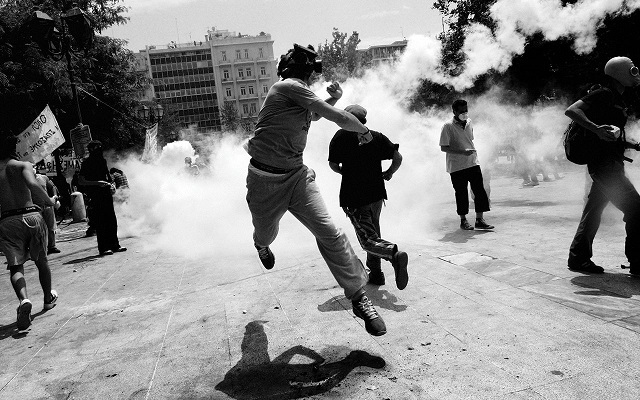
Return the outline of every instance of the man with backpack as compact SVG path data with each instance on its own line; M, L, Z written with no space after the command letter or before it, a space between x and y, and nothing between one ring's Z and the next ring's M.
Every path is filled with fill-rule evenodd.
M575 271L591 273L603 273L604 269L592 261L592 244L600 224L602 212L610 201L623 212L626 229L625 253L630 264L630 274L640 276L640 203L640 195L624 173L624 149L634 147L625 141L624 128L627 121L626 107L622 95L626 88L640 85L640 71L628 57L614 57L607 62L603 71L609 80L603 87L593 90L567 108L564 114L572 119L574 123L587 130L585 137L591 136L586 162L589 174L593 181L576 234L570 247L568 262L568 268Z

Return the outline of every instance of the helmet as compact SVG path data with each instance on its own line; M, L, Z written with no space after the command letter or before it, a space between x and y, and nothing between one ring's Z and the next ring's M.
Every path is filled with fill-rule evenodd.
M604 68L605 75L610 76L624 86L635 86L640 83L640 79L637 66L635 67L632 60L627 57L614 57L607 62Z
M318 55L311 44L306 47L304 47L294 43L294 48L289 50L286 54L281 56L277 69L277 74L285 79L290 77L305 78L311 75L312 72L321 73L322 71L322 65L321 60L316 59Z

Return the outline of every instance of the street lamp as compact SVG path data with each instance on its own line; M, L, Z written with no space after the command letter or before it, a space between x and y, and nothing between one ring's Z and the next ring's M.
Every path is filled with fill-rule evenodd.
M82 118L75 80L71 60L71 53L86 52L92 45L94 34L89 17L74 3L71 8L61 15L61 32L56 28L54 20L46 13L36 9L29 17L25 25L29 32L34 42L36 42L44 53L56 61L60 61L64 57L67 63L67 69L78 119L78 125L70 131L71 140L77 157L83 157L86 152L86 145L91 139L89 127L82 124ZM57 150L53 153L56 160L57 175L61 175L61 167Z
M137 111L139 118L145 121L149 121L152 125L157 122L158 122L163 118L164 114L164 109L159 103L154 106L150 107L146 105L142 105Z

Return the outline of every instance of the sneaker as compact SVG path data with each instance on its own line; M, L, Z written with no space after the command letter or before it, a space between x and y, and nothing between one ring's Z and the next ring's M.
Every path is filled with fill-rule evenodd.
M397 251L394 255L392 259L392 263L395 273L395 279L398 290L403 290L407 285L409 279L407 269L408 260L408 256L406 252L401 251Z
M57 291L53 290L51 290L50 295L51 296L50 300L51 301L47 303L45 300L44 307L43 305L44 310L49 310L55 307L58 299L58 296Z
M385 285L385 277L383 272L379 267L377 268L370 268L369 277L368 283L380 286Z
M353 311L356 317L363 319L365 323L365 328L368 333L374 336L380 336L386 334L386 327L384 322L375 309L373 305L366 295L362 294L357 300L353 300L352 303Z
M600 266L596 265L593 261L589 260L582 262L568 261L568 268L573 271L583 272L590 273L604 273L604 269Z
M100 252L101 257L102 256L111 255L113 255L113 251L111 250L106 250L102 252Z
M259 257L264 267L268 270L272 269L274 267L275 263L275 257L271 250L267 247L261 247L255 246L258 252Z
M466 219L462 219L464 220L461 220L460 227L463 230L474 230L474 228Z
M523 186L528 187L538 186L540 182L530 181L528 182L523 183Z
M113 252L123 252L127 251L127 248L125 247L119 247L115 249L113 249Z
M52 247L47 250L47 255L57 253L61 253L61 251L56 247Z
M483 218L477 218L475 222L475 228L478 229L489 230L494 229L494 226L490 225L485 222Z
M19 308L18 306L17 311L17 326L18 330L24 330L28 328L31 324L31 314L32 304L29 299L25 299L20 302Z

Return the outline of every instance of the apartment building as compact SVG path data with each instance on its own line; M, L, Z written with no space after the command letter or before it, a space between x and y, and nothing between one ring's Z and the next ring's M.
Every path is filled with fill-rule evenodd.
M270 35L263 32L255 36L238 34L229 31L213 28L207 31L204 41L189 43L171 43L165 46L148 46L137 55L141 69L146 69L152 81L153 90L147 93L162 104L170 104L178 110L179 117L184 127L191 127L200 132L217 131L221 130L220 109L225 102L232 102L241 118L255 118L271 85L277 81L276 62L273 52L273 42Z
M408 42L407 40L399 40L401 41L396 41L390 44L382 45L374 45L369 47L368 49L358 50L358 52L366 53L371 55L373 65L377 65L383 62L389 62L397 59L402 52L404 52Z

